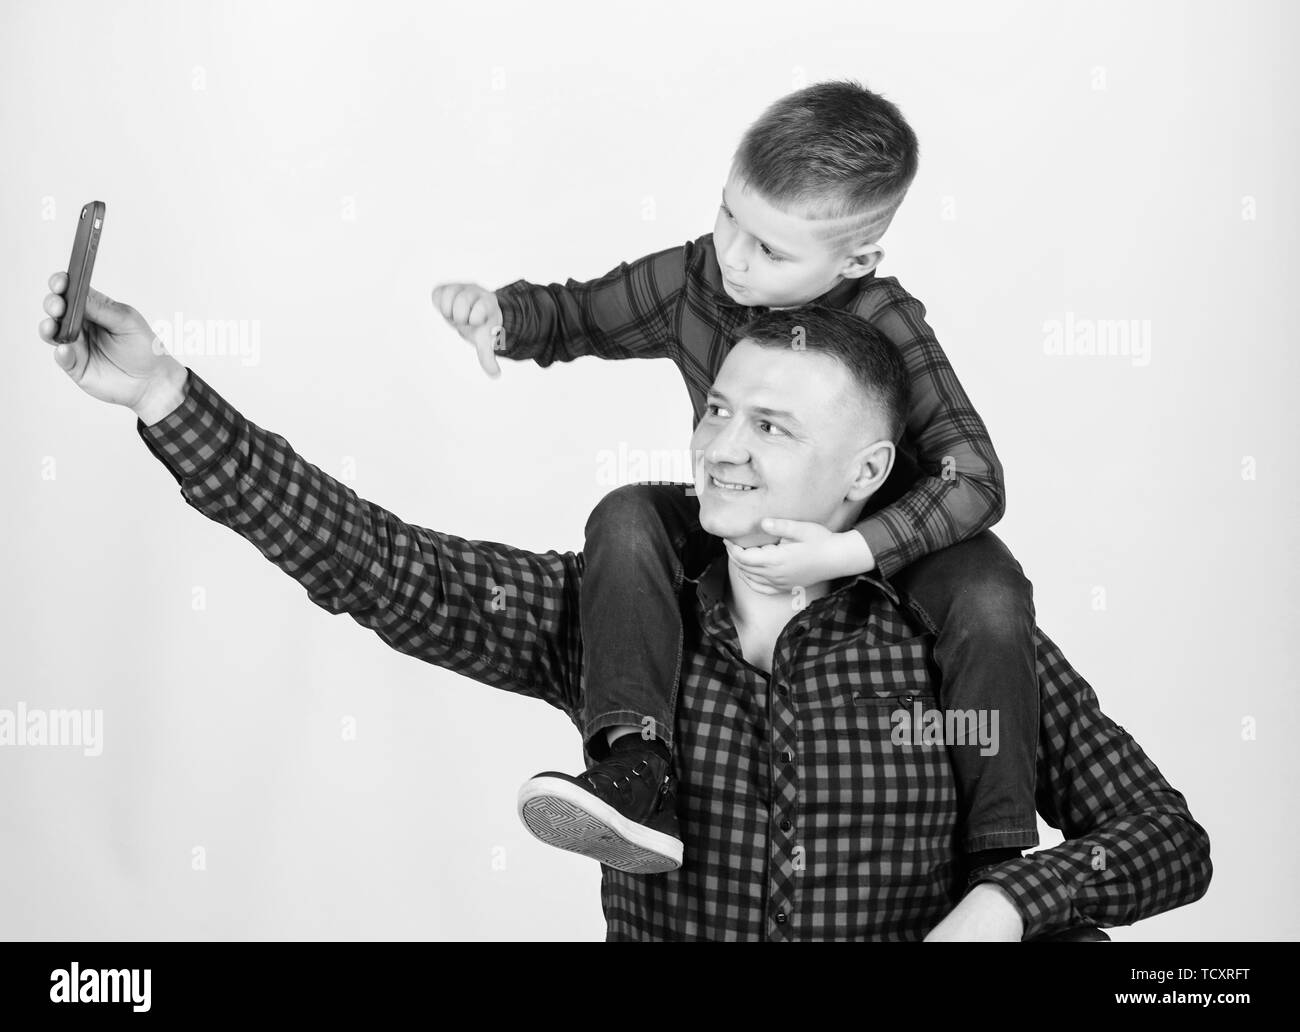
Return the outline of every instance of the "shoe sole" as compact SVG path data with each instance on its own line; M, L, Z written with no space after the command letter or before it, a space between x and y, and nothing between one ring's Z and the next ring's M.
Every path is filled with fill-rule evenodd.
M522 822L534 836L548 845L587 856L618 870L638 874L662 873L678 869L682 863L683 845L679 839L629 820L612 807L577 785L557 779L540 777L529 780L519 791L518 810Z

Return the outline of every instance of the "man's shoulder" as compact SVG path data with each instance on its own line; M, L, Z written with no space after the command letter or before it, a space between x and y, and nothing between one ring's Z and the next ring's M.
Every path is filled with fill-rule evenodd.
M1071 736L1082 736L1086 729L1104 738L1113 732L1125 733L1101 708L1099 698L1089 681L1070 663L1060 646L1039 627L1035 625L1033 633L1039 689L1041 733L1061 749Z

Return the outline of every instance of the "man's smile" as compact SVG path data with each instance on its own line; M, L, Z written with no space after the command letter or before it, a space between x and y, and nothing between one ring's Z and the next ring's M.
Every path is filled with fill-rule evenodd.
M709 480L713 486L722 490L737 492L751 491L757 489L757 485L747 484L736 482L723 481L715 476L710 475Z

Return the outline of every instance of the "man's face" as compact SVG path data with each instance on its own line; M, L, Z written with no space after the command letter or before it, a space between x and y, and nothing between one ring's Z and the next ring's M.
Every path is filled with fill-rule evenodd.
M848 253L825 234L834 226L826 220L812 220L779 210L746 186L733 170L724 186L713 235L718 262L726 292L734 301L747 306L786 308L800 306L826 293L844 279L860 277L873 269L883 252L877 245L865 245Z
M761 529L761 519L769 517L816 522L838 531L851 526L864 500L878 488L888 474L894 454L883 420L857 393L848 370L834 358L811 350L764 346L742 339L728 354L709 394L707 409L692 438L695 488L700 502L700 523L706 531L744 546L769 543L776 539Z

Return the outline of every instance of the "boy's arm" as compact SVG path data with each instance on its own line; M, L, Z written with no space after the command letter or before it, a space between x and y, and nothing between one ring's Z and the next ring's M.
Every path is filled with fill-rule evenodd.
M582 562L575 553L534 553L495 542L474 541L408 524L305 461L285 439L250 422L193 371L189 369L182 403L150 426L137 418L137 433L180 485L182 498L203 515L239 533L306 590L311 602L333 614L346 613L396 650L492 686L540 698L572 714L577 703L581 645L578 596Z
M1054 642L1039 630L1035 631L1041 699L1041 717L1037 764L1037 807L1046 821L1066 835L1063 843L993 867L973 881L995 883L1008 893L1025 921L1024 939L1081 924L1105 927L1123 925L1193 902L1205 894L1212 874L1208 834L1190 815L1184 797L1172 788L1135 740L1103 713L1091 686L1071 667Z
M496 353L511 360L531 359L542 367L588 355L606 359L647 359L668 357L678 360L677 312L685 287L690 244L658 252L630 263L624 262L598 279L582 282L574 280L542 286L519 280L494 292L502 313L503 343Z
M983 422L975 410L925 318L924 305L906 293L874 310L860 311L901 350L910 372L912 397L905 436L913 442L921 477L893 503L871 513L855 526L871 551L875 569L887 578L920 557L966 539L994 525L1003 515L1005 503L1002 467Z

